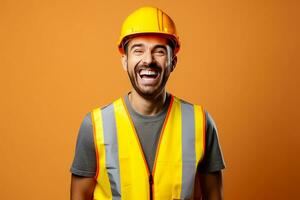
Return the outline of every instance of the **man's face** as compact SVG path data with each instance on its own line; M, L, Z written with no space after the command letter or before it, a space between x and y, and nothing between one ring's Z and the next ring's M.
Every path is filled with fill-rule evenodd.
M171 72L174 68L176 64L176 56L173 57L172 49L168 43L168 39L156 36L139 36L131 39L127 46L127 53L122 57L123 67L127 72L133 87L138 94L146 98L155 98L164 91L165 85L168 79Z

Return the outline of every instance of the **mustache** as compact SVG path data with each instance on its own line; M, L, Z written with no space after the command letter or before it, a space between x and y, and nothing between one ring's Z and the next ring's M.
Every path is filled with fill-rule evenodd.
M139 72L140 70L147 69L153 69L160 72L162 71L162 67L155 62L152 62L147 65L148 64L141 64L141 61L140 61L135 65L134 70L135 72Z

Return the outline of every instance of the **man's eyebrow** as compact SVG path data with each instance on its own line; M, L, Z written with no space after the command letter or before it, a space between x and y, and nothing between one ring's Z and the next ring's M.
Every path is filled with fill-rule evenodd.
M167 51L167 47L164 45L156 45L155 44L154 49L161 48L162 48Z
M145 46L143 44L139 43L137 44L135 44L130 47L130 51L131 50L136 47L140 47Z

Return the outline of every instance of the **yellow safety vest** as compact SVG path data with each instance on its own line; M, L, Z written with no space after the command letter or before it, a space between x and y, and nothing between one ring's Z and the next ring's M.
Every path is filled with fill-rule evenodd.
M132 121L122 98L103 108L97 108L92 111L92 118L94 130L94 138L96 150L97 164L97 172L95 177L97 182L94 192L94 199L105 200L153 200L188 199L192 197L198 163L200 162L203 157L205 144L205 115L202 107L197 105L193 105L172 96L170 103L160 136L152 173L149 170L141 146Z

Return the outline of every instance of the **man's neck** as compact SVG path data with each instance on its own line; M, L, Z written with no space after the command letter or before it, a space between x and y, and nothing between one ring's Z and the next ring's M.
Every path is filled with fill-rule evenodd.
M151 116L158 114L163 108L164 104L166 100L166 94L165 90L160 94L156 97L152 99L147 99L141 96L134 90L132 90L128 97L130 103L133 109L137 112L142 115Z

